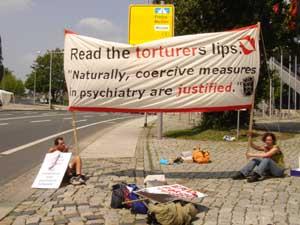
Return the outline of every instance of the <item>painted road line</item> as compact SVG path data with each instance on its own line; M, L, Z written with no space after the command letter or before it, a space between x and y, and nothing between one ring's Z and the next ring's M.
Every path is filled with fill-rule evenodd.
M30 121L30 123L37 123L46 122L50 122L52 120L38 120L36 121Z
M10 116L14 114L1 114L0 112L0 116Z
M89 115L86 115L82 117L86 118L93 118L95 116Z
M38 118L47 117L51 117L63 115L65 116L65 114L58 114L56 115L51 115L47 116L43 115L27 116L16 117L0 118L0 121L14 120L19 119L25 119Z
M54 138L58 136L61 136L68 133L73 132L73 129L71 129L58 133L56 133L52 135L46 137L32 142L6 151L1 153L0 154L1 155L9 155L14 153L25 149L35 145L43 142ZM120 117L108 120L102 121L97 122L79 127L76 129L78 130L93 126L103 123L125 119L129 118L133 118L133 116L129 116L125 117Z
M0 123L0 126L4 126L9 124L8 123Z
M76 123L80 122L84 122L88 120L86 119L82 119L84 120L79 120L75 121Z
M72 117L67 117L69 118L63 118L63 120L72 120Z

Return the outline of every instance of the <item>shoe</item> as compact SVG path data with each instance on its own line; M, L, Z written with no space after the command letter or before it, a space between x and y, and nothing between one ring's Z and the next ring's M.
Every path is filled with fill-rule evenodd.
M247 180L247 182L249 182L250 183L259 181L259 180L261 176L258 174L254 172Z
M80 184L85 184L86 182L85 177L81 175L80 174L78 181L79 179Z
M88 179L88 177L86 177L86 176L81 174L80 177L85 181L89 180Z
M73 185L80 185L81 183L79 180L79 176L74 176L70 178L69 183Z
M79 175L75 176L70 179L70 183L74 185L78 185L85 184L85 180L80 176L82 175Z
M232 178L234 180L241 180L246 178L241 172L237 172Z

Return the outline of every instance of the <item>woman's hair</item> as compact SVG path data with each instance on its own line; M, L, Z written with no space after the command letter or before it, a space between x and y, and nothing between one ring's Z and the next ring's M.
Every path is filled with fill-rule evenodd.
M263 135L262 140L264 143L267 137L271 137L273 141L273 144L276 144L277 139L276 138L275 134L274 134L270 132L267 132Z

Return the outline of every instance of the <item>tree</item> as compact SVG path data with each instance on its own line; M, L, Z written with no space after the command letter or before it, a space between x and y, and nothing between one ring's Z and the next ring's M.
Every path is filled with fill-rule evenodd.
M0 83L0 88L7 91L13 92L15 95L20 96L24 95L25 91L24 85L22 80L16 78L16 77L13 73L13 72L6 68L4 68L4 76L1 82Z
M32 66L32 73L28 74L25 83L25 87L31 91L34 91L34 81L36 75L36 92L40 93L49 94L49 87L50 65L50 53L49 51L45 54L37 57L37 58ZM63 63L63 51L60 49L54 49L52 55L52 70L51 91L52 101L57 102L59 97L67 90L64 76Z
M272 75L268 70L266 64L267 57L274 54L273 49L279 46L289 46L290 49L294 49L295 42L293 40L297 32L287 29L287 14L289 5L283 0L268 0L264 1L256 0L245 0L241 1L229 0L225 1L221 0L173 0L166 3L174 3L175 7L175 35L182 35L209 32L217 32L255 24L261 21L262 35L264 42L261 42L261 65L260 76L256 92L256 103L259 103L262 99L266 99L269 94L268 87L269 83L269 79ZM217 128L227 127L229 128L235 126L236 112L231 112L221 113L205 113L203 119L203 126ZM279 3L279 13L273 12L273 7L275 3ZM243 113L241 121L247 122L247 113ZM264 53L264 48L266 51L266 56Z

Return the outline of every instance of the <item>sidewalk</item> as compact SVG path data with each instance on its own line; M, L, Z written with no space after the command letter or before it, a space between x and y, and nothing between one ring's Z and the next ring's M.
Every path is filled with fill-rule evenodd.
M292 225L300 224L300 178L287 176L284 178L274 178L255 183L248 183L244 180L240 181L234 181L230 177L246 163L245 153L247 146L247 142L232 142L230 143L222 141L215 142L209 141L199 141L165 138L162 140L157 140L156 135L156 126L152 127L148 136L148 154L144 155L152 162L150 171L160 171L166 175L167 182L171 184L176 183L183 184L189 187L208 194L208 196L202 201L201 205L207 209L197 215L198 219L192 225L198 225L202 224L209 225L226 225L230 224L249 225L266 225L270 224L283 225L287 224ZM183 151L191 151L198 143L202 148L210 150L212 163L208 164L185 163L174 165L159 165L159 159L164 158L172 160ZM284 153L286 165L293 168L298 167L298 159L300 155L300 135L298 134L295 138L282 141L280 141L280 146ZM176 116L170 114L165 117L165 122L164 126L165 130L180 129L185 125Z
M136 163L135 150L137 146L139 134L143 129L144 118L135 119L119 124L112 125L112 128L100 132L90 140L94 140L88 144L81 153L83 157L83 168L84 172L89 178L86 185L82 186L63 185L57 190L34 190L34 193L15 207L0 223L2 225L23 225L27 224L31 225L36 224L46 225L63 224L70 224L74 225L87 224L103 224L107 225L130 224L145 224L145 216L136 216L131 214L129 210L109 210L111 194L111 185L121 182L136 183ZM36 175L36 171L30 175L32 176L26 178L33 180ZM149 121L155 119L153 116Z

